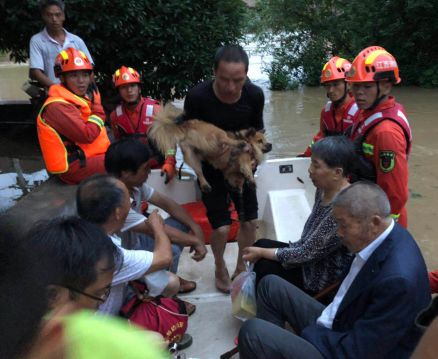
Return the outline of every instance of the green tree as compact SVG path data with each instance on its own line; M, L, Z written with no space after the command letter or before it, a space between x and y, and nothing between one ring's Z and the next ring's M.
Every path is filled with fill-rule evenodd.
M438 36L438 24L435 19L438 12L438 2L422 0L371 0L365 2L361 0L258 0L255 19L251 28L257 30L260 41L272 51L276 62L287 67L290 73L302 82L309 85L318 85L320 71L324 63L333 55L338 55L352 60L361 49L371 45L381 45L396 57L404 84L411 84L427 86L438 86L438 66L436 62L438 55L438 42L434 41ZM274 43L279 44L272 49Z
M215 49L224 43L235 43L241 39L246 7L242 0L116 0L69 0L66 4L66 28L84 39L94 59L99 82L103 90L111 88L111 74L122 65L132 66L141 72L144 83L143 88L144 93L159 99L167 99L184 96L188 89L211 74L213 57ZM0 13L2 20L0 24L0 51L9 51L13 60L23 63L28 57L28 45L31 36L43 27L38 8L38 0L19 1L5 0L0 3Z

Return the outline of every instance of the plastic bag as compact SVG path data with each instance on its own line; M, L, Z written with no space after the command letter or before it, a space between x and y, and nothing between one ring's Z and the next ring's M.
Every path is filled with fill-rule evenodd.
M253 271L253 264L245 263L246 271L241 273L236 277L232 283L231 288L232 312L233 316L240 320L244 321L251 318L255 316L256 312L256 298L255 285L256 275Z

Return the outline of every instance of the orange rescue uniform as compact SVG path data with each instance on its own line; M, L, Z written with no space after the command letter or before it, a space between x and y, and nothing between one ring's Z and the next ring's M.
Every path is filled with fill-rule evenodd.
M310 157L312 153L311 149L312 145L322 138L327 136L344 134L347 128L357 121L359 111L354 99L347 95L346 101L341 106L335 107L331 101L328 101L321 111L320 120L320 128L318 133L313 137L312 141L305 151L302 156L306 157Z
M388 197L391 205L391 216L403 226L407 227L408 222L407 218L406 203L408 199L408 156L410 149L410 129L407 120L403 122L403 126L391 119L384 119L369 130L362 142L363 156L371 162L374 168L376 176L376 183L384 190ZM360 110L359 119L351 135L353 140L358 139L358 134L354 131L360 128L367 120L372 118L376 114L383 111L394 111L398 106L402 111L402 106L396 103L394 97L389 96L388 99L381 103L375 108L371 110Z
M110 143L104 124L105 113L100 103L96 102L92 103L88 99L77 96L62 85L52 85L49 90L49 97L43 105L37 118L37 128L40 145L47 170L53 174L58 174L63 181L69 184L77 184L83 179L97 173L105 173L104 164L104 155Z

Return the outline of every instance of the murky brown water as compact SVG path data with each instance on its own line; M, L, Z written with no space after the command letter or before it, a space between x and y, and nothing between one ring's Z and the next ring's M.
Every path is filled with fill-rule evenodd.
M421 247L429 268L438 268L438 241L435 237L438 226L438 162L436 157L438 153L438 89L423 89L415 87L401 87L395 89L394 93L398 101L404 105L413 131L414 141L409 163L410 171L410 178L409 183L410 197L408 203L409 229ZM319 88L305 88L301 90L286 92L266 92L265 122L269 139L274 145L270 157L281 157L293 155L305 149L311 139L311 135L317 131L319 123L319 115L325 99L323 90Z
M421 247L429 268L438 268L438 242L435 238L435 231L438 227L438 162L434 156L438 156L438 127L436 122L438 115L438 89L431 90L411 87L406 88L402 87L396 89L394 93L399 102L403 103L407 112L414 133L414 142L410 162L410 196L408 204L409 222L409 228ZM304 150L318 127L320 110L325 102L325 98L323 90L319 88L304 88L295 91L285 92L272 92L266 91L265 122L268 137L274 145L269 157L274 158L292 156ZM9 157L18 157L23 159L22 163L24 170L33 171L41 168L41 163L39 150L35 135L35 128L29 127L6 128L0 125L0 170L5 171L9 169ZM21 95L19 88L27 75L27 67L14 68L10 74L0 63L0 100L6 96L10 98L13 93Z

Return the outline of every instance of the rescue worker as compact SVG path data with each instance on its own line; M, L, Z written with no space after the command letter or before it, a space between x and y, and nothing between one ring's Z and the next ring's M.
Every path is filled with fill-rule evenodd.
M113 74L113 83L119 94L122 101L110 115L112 129L116 139L132 136L139 138L142 142L148 144L155 155L155 161L152 162L152 168L160 168L161 163L161 174L165 176L165 183L167 183L176 175L176 161L175 156L176 152L175 148L169 149L163 159L163 155L156 150L151 142L147 138L147 132L149 127L153 121L153 117L157 114L160 109L159 102L153 99L141 96L141 80L140 75L134 68L123 66Z
M321 111L319 132L314 136L312 141L303 154L299 155L301 157L310 157L312 153L311 147L315 142L324 137L328 136L344 134L347 128L353 124L357 119L359 111L355 102L348 90L345 80L345 73L351 68L351 63L346 59L335 56L330 59L323 67L321 74L320 82L326 90L327 98L329 99Z
M349 136L354 141L357 152L360 154L357 168L355 172L359 179L366 179L374 181L387 193L391 206L391 216L403 226L407 227L407 213L405 205L408 199L408 157L410 152L412 140L412 134L406 114L402 105L396 102L395 98L390 95L393 85L400 83L399 69L395 58L383 48L378 46L370 46L361 51L354 60L350 70L346 73L346 81L351 84L351 91L360 111L358 120L351 128Z
M69 48L60 52L55 60L54 71L62 83L52 85L49 90L48 97L38 114L37 121L38 137L46 168L49 173L58 175L61 180L69 184L77 184L83 179L97 173L105 173L104 162L104 155L110 143L104 124L105 114L100 101L100 96L94 96L94 90L91 85L92 65L89 59L82 51L73 48Z

